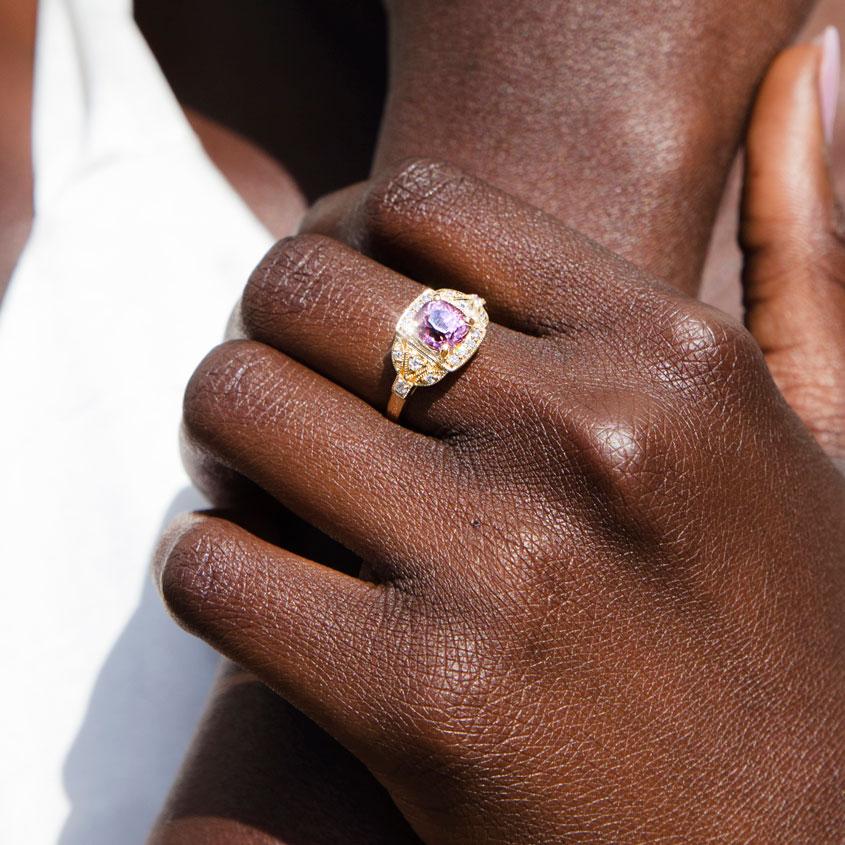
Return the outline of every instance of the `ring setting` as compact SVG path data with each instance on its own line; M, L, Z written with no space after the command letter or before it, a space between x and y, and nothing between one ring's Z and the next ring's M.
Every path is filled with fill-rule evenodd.
M437 383L448 374L461 368L473 357L484 339L489 322L484 299L474 294L467 294L451 289L426 289L405 310L398 320L391 356L397 374L393 384L387 410L388 417L397 421L406 400L417 387L428 387Z

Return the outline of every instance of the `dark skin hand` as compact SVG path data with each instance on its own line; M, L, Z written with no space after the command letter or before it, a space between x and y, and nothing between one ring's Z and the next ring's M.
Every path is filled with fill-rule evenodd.
M9 257L8 264L9 269L16 258L29 224L28 206L30 194L30 185L28 175L28 168L8 154L4 158L10 178L17 180L21 187L17 194L11 190L3 191L3 207L16 214L14 226L4 226L3 230L11 245L7 253ZM20 120L8 121L8 129L28 130L28 92L10 85L7 90L17 96L21 93L21 105ZM19 66L24 72L25 87L29 85L28 79L31 66L31 32L29 37L21 41L23 48L20 54L24 57ZM25 138L22 142L18 137L11 139L9 149L28 155L28 143ZM263 218L273 228L284 228L274 223L281 218L272 211ZM223 159L215 156L222 167L240 189L241 186L237 178L233 178ZM564 171L577 171L577 163L564 162ZM246 190L241 190L249 201L253 199L248 186ZM205 130L201 125L197 127L209 146ZM3 31L9 34L15 31L14 26L3 27ZM257 708L256 712L266 713L270 710L269 706ZM20 12L26 7L16 3L14 11ZM308 730L304 725L296 727L297 731ZM239 714L243 715L243 702L241 700ZM31 30L32 23L28 23L24 30ZM212 143L212 156L215 152L216 144ZM26 19L34 22L34 14ZM283 190L286 185L280 184L279 190ZM29 4L29 9L34 9L34 4ZM4 113L8 115L12 112L7 109ZM6 80L11 77L7 73ZM14 199L18 193L20 198ZM255 755L250 761L255 761Z
M279 841L298 841L296 833L291 831L297 826L288 808L304 799L308 803L308 795L295 792L289 804L282 799L288 792L289 779L285 769L301 767L307 760L294 757L285 759L264 754L259 732L257 729L250 742L242 746L243 760L241 768L234 766L231 754L225 755L225 765L212 767L213 776L221 786L221 792L236 787L242 780L241 776L234 774L238 771L251 773L250 781L254 782L256 773L264 775L263 788L280 799L274 803L274 811L268 813L264 820L264 841L278 841L272 837L277 836ZM186 775L176 792L167 813L170 822L164 832L160 831L161 841L190 841L191 832L197 830L208 831L208 824L201 818L203 811L202 802L192 800L192 795L199 791L206 795L208 791L196 790L196 784L203 782L203 773L189 766L186 771ZM620 228L626 224L633 235L648 235L647 227L633 225L635 214L640 210L627 208L621 209L617 222ZM266 704L255 714L266 720L267 730L273 732L273 716L271 704L267 699ZM546 203L548 199L558 189L558 181L550 181L542 185L540 201ZM546 150L551 150L555 132L561 132L559 127L545 126L542 131L546 133ZM533 125L526 119L519 125L507 123L508 131L517 135ZM402 138L391 139L388 123L386 146L401 151ZM427 133L437 139L438 134L448 138L448 130L439 131L438 122L434 120ZM521 171L516 175L521 178L530 173L535 165L530 159L525 159ZM485 147L478 152L478 170L486 166L485 156L490 152ZM280 701L277 706L281 719L287 722L289 709ZM243 711L230 710L231 718L245 719ZM204 734L202 739L209 745L213 745L213 738ZM653 242L650 248L644 240L640 247L644 250L656 248ZM487 126L487 135L495 134L495 126ZM647 171L651 161L645 155L643 164ZM308 730L306 721L295 730ZM238 831L232 830L232 837L242 835L238 826ZM333 841L331 832L326 831L327 841ZM376 804L380 803L377 792L374 793ZM205 760L207 767L211 755L207 755ZM341 822L340 829L345 829L345 823ZM327 813L325 817L331 829ZM218 824L226 824L217 818ZM182 834L188 839L179 839ZM541 160L536 166L543 166ZM327 803L333 805L331 798ZM537 115L535 120L543 116ZM679 225L684 221L679 219ZM262 762L256 764L256 759Z
M5 169L8 175L7 188L2 195L2 207L9 213L11 222L3 226L4 242L8 247L5 253L8 257L6 265L10 271L28 229L30 216L29 207L31 192L28 169L28 130L29 88L30 84L32 28L34 24L34 3L24 4L10 4L9 10L12 15L11 23L1 28L8 36L19 35L24 37L8 42L4 41L3 54L13 63L21 59L15 67L20 67L21 74L6 73L4 77L8 83L13 78L20 78L21 85L8 84L5 89L11 99L3 113L9 115L9 109L20 106L19 117L5 122L10 133L3 141ZM255 207L253 193L248 185L244 191L237 172L232 173L226 162L231 160L231 156L220 157L214 153L221 148L211 137L212 154L230 178ZM276 774L280 774L279 784L290 783L290 778L284 781L284 759L275 770L268 761L271 755L267 755L260 773L265 774L269 782L273 782ZM285 207L280 214L272 210L262 218L273 228L283 228L275 223L289 213ZM273 704L268 700L265 706L256 707L254 724L258 724L258 714L269 715ZM525 119L516 126L509 126L509 131L517 133L531 127L531 122L525 114ZM250 757L250 764L261 757L261 741L251 737L256 754ZM243 711L247 701L254 700L248 696L238 699L238 716L249 718ZM203 125L197 126L208 148L209 137ZM303 719L301 724L296 724L295 732L308 731L308 725ZM241 743L237 748L249 751L249 744L241 737ZM290 796L292 790L289 784L279 790ZM621 208L620 222L626 222L626 208ZM403 155L400 143L394 147L398 156ZM530 170L533 165L530 161L524 161L524 168ZM303 760L299 760L290 768L301 768ZM231 770L232 756L227 757L228 770ZM284 180L281 180L278 191L285 190ZM284 719L283 706L280 702L277 706ZM554 138L555 127L551 127L550 140ZM487 126L487 136L491 138L489 131L497 128ZM490 151L484 151L479 156L480 161ZM554 151L554 147L546 143L545 149ZM564 160L563 169L570 163ZM253 179L248 181L254 184L260 184ZM549 190L545 185L541 185L542 190ZM261 214L261 201L257 210ZM274 721L268 718L268 726ZM232 784L226 783L227 790ZM301 759L308 757L307 752ZM238 696L231 696L233 701ZM256 701L262 696L255 696ZM278 762L278 755L273 759ZM297 201L295 196L293 206ZM278 810L278 804L273 810ZM409 142L417 139L410 138ZM244 169L239 166L236 170ZM320 781L317 777L315 783Z
M250 339L219 348L199 367L186 398L186 428L199 480L219 476L216 465L238 472L367 559L370 584L321 567L218 518L196 516L173 529L160 553L164 597L182 622L258 674L352 749L374 771L425 841L838 841L845 831L842 630L843 479L784 400L803 395L747 332L724 316L668 289L540 213L447 166L418 163L319 208L310 225L367 250L382 263L363 258L336 239L312 235L281 243L254 276L243 298L243 325ZM788 172L766 182L749 179L745 205L750 294L771 281L777 255L795 257L796 244L812 236L826 261L806 262L794 273L776 272L787 288L813 280L822 313L842 324L845 307L835 273L843 252L835 229L818 111L802 108L816 98L818 47L791 50L776 65L758 102L749 150L759 165L784 126L804 137L805 191L815 210L789 227L766 228L758 208L802 209ZM476 361L446 387L413 397L403 429L380 417L389 379L383 368L394 319L420 286L395 270L486 295L496 323ZM805 420L833 457L840 449L809 415ZM824 345L834 364L842 359L841 332ZM526 285L517 303L512 277ZM806 312L787 318L797 331Z

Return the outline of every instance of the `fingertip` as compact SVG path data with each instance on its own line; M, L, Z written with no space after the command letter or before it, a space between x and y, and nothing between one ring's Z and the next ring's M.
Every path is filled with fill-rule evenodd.
M199 514L193 513L185 513L177 516L167 527L160 538L157 546L153 555L151 570L152 577L161 594L162 591L162 578L172 553L182 538L201 518Z
M258 677L308 715L337 732L366 730L371 688L378 678L364 647L380 640L380 653L386 654L388 623L382 589L323 566L266 542L225 518L206 513L194 513L182 515L167 528L155 554L153 573L164 604L176 623Z
M189 627L194 607L203 601L203 594L208 595L207 585L203 586L202 569L206 569L206 580L220 581L211 577L215 557L222 555L225 542L220 529L224 527L221 520L208 515L194 512L181 515L173 521L162 536L153 560L153 577L163 601L170 614L184 627Z
M763 80L752 111L747 140L748 154L760 157L762 164L794 158L797 150L802 148L817 154L824 149L823 122L821 118L819 76L823 48L817 43L806 43L792 46L777 56Z

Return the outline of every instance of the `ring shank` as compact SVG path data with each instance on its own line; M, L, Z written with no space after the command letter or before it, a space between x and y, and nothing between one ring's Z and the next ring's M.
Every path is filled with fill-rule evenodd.
M405 404L406 400L395 393L391 391L386 410L386 415L392 422L398 422Z

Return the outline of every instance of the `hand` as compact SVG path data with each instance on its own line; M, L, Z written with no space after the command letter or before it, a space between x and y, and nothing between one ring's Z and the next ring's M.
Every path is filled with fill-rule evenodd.
M379 171L413 154L447 158L587 232L632 261L693 290L721 185L744 123L750 99L765 64L798 23L807 0L733 8L718 0L701 0L648 9L625 0L594 7L527 2L520 5L517 26L509 4L430 3L391 2L391 92L374 168ZM163 817L156 843L215 838L236 841L261 835L271 841L363 841L406 841L385 809L384 792L361 772L344 783L349 754L337 746L316 767L311 743L328 750L316 727L309 743L302 742L305 720L291 724L292 708L253 683L222 683L212 698L208 718ZM279 507L275 521L284 527L289 516ZM319 560L336 567L336 554ZM354 806L356 823L343 810ZM219 491L228 501L232 487Z
M416 164L367 192L357 214L322 220L411 276L485 294L497 321L475 363L444 387L414 397L406 413L414 432L387 423L366 402L382 406L390 380L383 367L395 317L419 285L325 238L309 236L280 245L253 279L244 297L243 322L254 341L222 346L197 371L186 401L186 429L202 465L219 462L249 478L368 560L373 585L325 570L214 518L197 518L175 530L161 553L164 597L183 622L256 672L345 743L373 770L426 841L639 841L665 838L819 842L840 838L843 823L842 515L845 499L842 480L780 397L749 334L713 311L668 290L534 211L448 168ZM521 300L512 291L511 279L525 280ZM827 313L839 302L831 285Z

